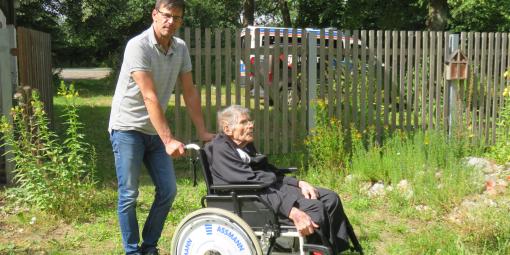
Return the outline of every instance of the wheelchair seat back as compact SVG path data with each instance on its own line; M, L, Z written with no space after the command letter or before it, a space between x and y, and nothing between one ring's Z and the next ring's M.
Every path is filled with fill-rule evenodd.
M211 193L211 189L210 187L212 183L212 175L209 166L209 164L206 153L204 149L200 149L199 151L199 155L201 163L202 172L204 176L205 184L206 182L207 194L210 195Z
M261 200L259 195L261 191L259 187L250 188L254 185L214 185L210 168L209 159L208 161L206 150L212 150L210 144L206 144L204 148L199 150L199 155L207 190L207 194L202 199L202 207L208 207L221 208L232 212L236 214L244 220L252 227L254 231L272 231L279 234L279 223L277 214L273 210L265 201Z

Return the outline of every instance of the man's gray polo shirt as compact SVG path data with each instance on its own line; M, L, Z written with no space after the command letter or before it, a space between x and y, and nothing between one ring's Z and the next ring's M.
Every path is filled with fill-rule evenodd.
M187 47L184 41L174 36L171 46L166 55L161 49L156 40L152 26L139 35L131 39L128 43L124 53L124 57L118 81L113 99L108 130L135 130L146 134L153 135L157 134L151 122L139 88L132 78L131 73L135 71L146 71L151 72L159 101L163 110L166 111L169 99L180 74L191 71L192 67L191 61Z

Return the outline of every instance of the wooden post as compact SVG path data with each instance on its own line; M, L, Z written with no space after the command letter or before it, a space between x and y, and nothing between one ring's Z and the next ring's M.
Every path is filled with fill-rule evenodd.
M456 120L458 116L456 101L457 103L457 89L455 86L455 80L448 80L447 83L449 92L448 109L448 134L450 138L456 127ZM451 34L449 37L448 51L448 55L452 54L455 51L459 48L459 34Z
M13 88L18 78L13 78L13 74L18 74L15 65L13 68L12 64L16 63L11 54L12 50L15 46L15 28L11 25L6 27L0 28L0 87L1 113L5 116L10 116L10 110L12 106ZM6 183L11 183L13 176L12 169L13 171L13 164L9 160L10 155L5 155L5 163ZM9 148L5 148L7 151Z
M308 101L307 99L308 105L307 121L308 125L307 128L307 132L310 133L311 129L315 127L316 123L316 113L317 93L316 89L317 85L317 49L316 34L313 32L307 32L306 34L308 38L308 83ZM324 59L320 60L324 62Z

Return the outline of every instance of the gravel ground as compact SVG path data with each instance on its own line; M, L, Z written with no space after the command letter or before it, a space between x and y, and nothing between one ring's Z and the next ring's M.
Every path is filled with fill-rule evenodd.
M69 80L90 79L96 79L96 80L105 78L106 77L110 74L111 70L110 68L56 68L55 70L54 68L54 73L58 73L59 77L64 80Z

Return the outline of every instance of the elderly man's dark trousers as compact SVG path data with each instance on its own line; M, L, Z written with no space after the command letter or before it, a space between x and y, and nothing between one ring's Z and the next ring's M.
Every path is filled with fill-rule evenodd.
M283 192L290 192L293 194L299 194L299 198L296 203L295 206L309 215L315 223L319 225L319 229L315 230L320 234L315 234L308 237L307 238L309 242L321 244L322 243L320 235L323 235L329 242L336 253L346 250L349 248L348 222L339 196L334 192L330 190L321 188L317 188L319 195L317 199L307 199L301 194L301 190L297 187L286 185L282 185L279 190ZM293 222L289 219L285 217L280 217L280 223L287 225L293 225Z

